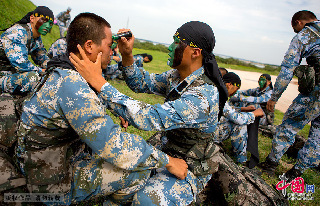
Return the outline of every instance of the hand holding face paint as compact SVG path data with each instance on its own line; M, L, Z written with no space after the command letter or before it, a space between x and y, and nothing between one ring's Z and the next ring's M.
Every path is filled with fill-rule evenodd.
M123 66L127 66L132 65L134 61L133 58L132 52L133 48L134 40L135 39L133 35L131 36L133 37L120 37L122 38L118 40L118 44L119 52L121 53L122 57L122 64ZM120 29L118 32L118 34L123 33L130 31L129 29Z

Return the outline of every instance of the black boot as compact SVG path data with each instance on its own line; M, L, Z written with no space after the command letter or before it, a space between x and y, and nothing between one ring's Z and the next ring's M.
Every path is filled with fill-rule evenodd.
M260 162L262 163L258 164L258 167L262 169L262 171L266 173L270 176L274 176L275 174L275 170L279 164L278 162L275 162L270 159L267 157L265 161L266 162Z
M290 182L296 178L301 176L302 174L302 172L300 170L296 169L293 167L285 173L285 177L289 179L287 180L288 184Z

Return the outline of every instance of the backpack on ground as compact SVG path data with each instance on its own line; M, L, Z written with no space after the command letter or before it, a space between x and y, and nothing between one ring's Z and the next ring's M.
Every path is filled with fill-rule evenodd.
M200 205L261 205L284 206L289 205L288 200L283 197L280 193L262 179L254 170L244 167L236 165L233 161L228 155L222 152L215 158L219 163L219 167L218 172L214 173L211 179L208 183L206 187L199 195L199 199Z

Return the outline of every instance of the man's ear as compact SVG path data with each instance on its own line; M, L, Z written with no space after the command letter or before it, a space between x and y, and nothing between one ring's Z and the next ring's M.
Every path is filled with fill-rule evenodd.
M200 56L201 54L201 49L199 48L193 48L193 50L192 57L195 58Z
M34 21L35 18L33 14L30 16L30 23Z
M87 40L85 43L83 48L85 52L89 53L90 54L94 53L93 52L93 41L91 40Z

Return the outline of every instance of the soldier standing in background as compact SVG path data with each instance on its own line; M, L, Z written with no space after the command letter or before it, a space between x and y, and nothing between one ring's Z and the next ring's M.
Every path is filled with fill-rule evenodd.
M71 14L70 16L71 8L69 7L68 6L67 10L59 13L56 18L58 26L59 26L60 33L60 37L65 37L65 34L64 34L68 29L69 25L71 21Z
M299 90L300 94L295 98L283 117L282 123L277 127L275 135L272 142L272 148L264 163L259 164L261 168L270 175L274 174L276 168L279 164L280 159L290 146L294 143L296 133L311 121L311 125L309 133L308 139L304 146L299 152L296 164L285 175L290 181L299 176L308 168L317 167L320 162L320 89L319 74L320 42L320 22L312 12L304 10L298 12L293 15L291 23L293 30L298 34L293 37L288 50L281 65L281 71L277 78L271 98L267 104L267 109L273 111L277 101L295 74L298 76ZM307 58L308 66L299 66L302 58ZM299 77L308 77L303 79Z

